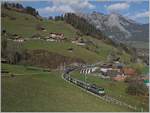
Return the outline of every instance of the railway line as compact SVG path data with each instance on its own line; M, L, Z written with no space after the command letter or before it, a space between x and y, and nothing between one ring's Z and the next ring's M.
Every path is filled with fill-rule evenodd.
M109 103L116 104L117 105L126 107L133 110L133 111L137 111L137 108L133 106L119 100L115 99L115 98L110 96L107 94L102 95L102 93L98 93L94 91L90 90L90 88L89 87L85 87L84 85L84 87L78 84L77 82L78 80L74 78L70 77L73 79L66 78L71 76L69 75L70 71L73 71L77 69L72 69L68 72L66 72L62 74L62 79L71 84L79 88L84 91L86 91L86 92L91 94L99 98L104 101L108 102ZM87 83L85 83L89 85L87 86L92 86ZM65 77L66 76L68 77Z

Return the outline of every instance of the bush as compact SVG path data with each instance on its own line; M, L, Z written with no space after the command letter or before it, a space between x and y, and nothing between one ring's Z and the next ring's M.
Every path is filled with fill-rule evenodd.
M139 75L143 73L145 66L142 64L141 64L135 63L137 64L132 64L130 67L136 70L136 71Z
M126 90L128 94L133 95L148 95L148 89L144 83L142 82L137 81L133 80L135 81L130 81Z

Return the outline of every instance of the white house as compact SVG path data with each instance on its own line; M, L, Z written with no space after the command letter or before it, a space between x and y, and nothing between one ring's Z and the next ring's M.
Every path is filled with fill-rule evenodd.
M26 41L22 38L17 38L13 40L16 42L22 42Z

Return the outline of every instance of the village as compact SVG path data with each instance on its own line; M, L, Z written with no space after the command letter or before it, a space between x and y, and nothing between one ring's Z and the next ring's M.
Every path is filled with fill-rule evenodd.
M25 38L17 34L8 34L12 36L8 39L14 41L15 42L22 43L29 40L44 40L48 42L60 42L67 41L67 39L65 38L63 33L58 33L53 32L49 33L49 35L44 37L39 34L35 34L30 38ZM70 43L78 45L79 46L85 46L86 44L86 42L80 37L76 37L70 41L72 42ZM9 35L5 32L7 31L3 31L4 34L7 35Z
M71 1L65 0L54 0L34 2L18 1L3 0L1 4L1 85L2 94L1 99L1 111L4 112L135 112L148 112L149 110L149 66L149 50L146 44L147 44L147 21L143 21L145 24L135 21L131 18L126 18L125 13L130 13L133 4L125 1L118 2L101 2L96 5L98 1L80 0ZM138 7L133 14L128 16L136 16L136 13L141 13L147 11L148 3L144 2L137 4L134 2L133 8ZM110 11L110 6L117 4L125 4L130 6L130 9L125 11Z
M149 87L149 77L146 75L138 75L138 74L134 68L128 67L123 63L119 61L119 57L118 59L113 59L111 62L109 61L106 62L94 67L92 65L92 67L81 70L80 73L88 74L92 73L93 75L97 74L96 75L103 79L107 79L117 81L126 81L127 78L130 78L135 79L140 82L144 82ZM50 32L48 36L44 37L38 34L34 34L31 38L24 38L19 35L15 34L8 34L4 29L3 31L4 35L11 35L11 38L8 39L11 40L15 42L22 43L29 40L44 40L48 42L60 42L67 41L63 33L60 33ZM86 41L85 41L80 37L76 37L71 40L72 45L73 44L76 44L78 46L83 46L87 45ZM68 51L71 52L73 51L73 48L68 48ZM2 59L2 63L4 63L7 61L3 60ZM44 28L40 29L45 31L45 29ZM148 82L146 82L144 81L148 81Z
M71 64L77 66L82 67L80 71L80 74L83 74L87 76L87 77L90 76L97 76L101 79L103 79L112 80L117 82L121 81L124 82L128 82L128 79L130 79L137 82L142 83L144 83L148 88L149 86L149 78L148 74L143 74L139 75L137 71L134 68L126 66L125 64L120 62L121 61L115 61L111 62L98 62L97 64L89 65L82 64L76 63ZM63 69L62 67L61 69Z

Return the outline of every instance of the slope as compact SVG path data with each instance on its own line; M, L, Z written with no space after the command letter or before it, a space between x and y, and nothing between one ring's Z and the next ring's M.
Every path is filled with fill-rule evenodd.
M22 111L31 112L37 111L40 112L54 112L52 111L58 112L62 111L67 112L67 111L78 112L85 111L83 112L90 111L92 112L97 111L130 111L129 109L121 107L111 104L105 102L92 95L85 92L78 88L71 85L64 81L61 77L61 73L59 73L55 71L47 72L43 72L42 69L37 68L36 70L30 70L31 67L26 67L19 65L12 65L2 64L2 69L6 70L15 75L13 76L15 77L6 76L2 76L2 111L5 112L18 112L24 112ZM16 74L21 74L19 75Z
M4 9L3 7L2 12L2 14L7 16L3 16L2 19L2 29L4 29L8 32L14 34L16 34L28 39L29 37L29 40L22 43L22 46L27 49L31 50L40 49L48 50L50 52L58 53L58 54L71 57L72 58L77 58L82 60L88 63L94 63L100 60L106 60L110 52L114 52L116 53L120 51L120 50L99 40L89 36L85 35L81 36L84 40L92 42L94 44L88 45L88 43L85 47L77 46L76 44L72 44L71 41L76 37L78 37L77 32L79 31L75 29L70 25L68 24L63 21L45 20L46 19L40 20L38 19L33 16L26 14L17 12L10 10ZM42 40L32 40L32 36L36 34L40 34L42 36L40 37L45 37L51 32L64 33L65 38L68 40L60 43L51 42L47 42ZM129 55L124 52L122 52L122 54L120 56L123 62L129 63L130 61L131 56ZM47 30L43 31L38 31L36 28L37 24L42 26ZM71 52L68 51L69 48L73 48L73 51ZM16 19L12 19L12 17L14 18Z

